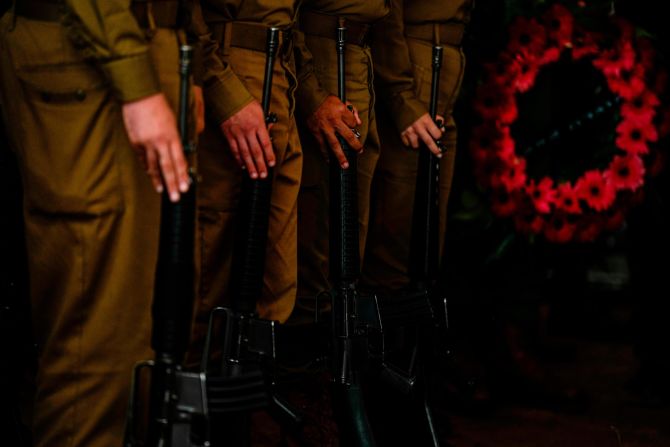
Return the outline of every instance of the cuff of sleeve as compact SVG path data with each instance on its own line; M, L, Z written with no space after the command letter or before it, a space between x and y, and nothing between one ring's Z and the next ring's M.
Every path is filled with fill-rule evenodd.
M397 127L399 132L403 132L424 114L428 113L428 108L410 92L405 92L392 97L389 105Z
M112 60L101 64L103 70L111 82L112 88L116 97L123 103L130 102L144 98L160 92L161 91L158 77L148 52L135 55Z
M296 104L303 117L310 117L331 94L322 88L315 77L311 77L304 79L300 82L296 93Z
M218 125L225 121L255 99L249 92L239 78L230 70L226 75L207 80L204 86L204 94L209 117Z

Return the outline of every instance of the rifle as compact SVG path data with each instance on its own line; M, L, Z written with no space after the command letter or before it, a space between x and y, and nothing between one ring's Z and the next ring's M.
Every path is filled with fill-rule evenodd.
M275 418L292 427L297 427L301 422L300 416L282 399L275 392L274 364L276 356L277 322L259 318L256 312L256 303L262 292L272 190L273 171L270 167L267 178L252 179L248 176L243 176L240 206L240 223L233 255L234 260L231 281L232 304L230 308L218 307L211 312L200 370L201 374L207 374L211 422L218 429L212 431L212 445L248 446L250 442L250 412L268 407ZM270 111L273 72L279 44L279 28L269 28L267 33L265 73L261 103L267 126L277 121L276 115ZM220 363L214 367L210 367L215 328L220 321L222 357Z
M342 444L365 447L374 446L375 442L365 409L361 384L361 363L365 361L363 356L366 343L364 335L367 331L367 322L362 316L366 304L357 292L357 283L360 273L357 185L357 154L348 144L345 139L338 135L338 140L349 163L349 169L342 169L333 157L330 163L330 261L330 274L333 285L330 293L332 302L332 352L331 356L333 404L338 425L342 433ZM340 100L346 104L345 63L346 27L341 26L337 29L338 95Z
M208 422L208 412L205 375L199 372L188 372L181 369L190 334L190 325L194 296L194 253L196 182L196 173L190 169L191 187L178 203L172 203L165 192L163 196L160 230L160 241L152 312L153 320L152 344L156 359L138 364L135 368L124 445L128 447L203 447L209 445ZM180 49L180 98L178 123L185 155L191 160L195 153L195 146L188 135L191 62L194 51L191 46L182 45ZM145 368L151 371L148 426L140 441L136 435L139 420L136 416L140 399L139 385L142 372Z
M381 381L409 399L413 411L411 415L412 422L416 427L414 436L420 436L422 445L440 446L431 408L426 395L427 360L432 356L437 340L444 339L448 325L447 300L440 294L437 283L438 265L438 232L439 168L440 160L424 146L419 154L413 214L409 265L410 279L409 289L394 295L379 298L377 303L380 317L380 329L374 338L376 343L370 347L377 362L377 370ZM429 110L431 116L438 126L437 117L440 72L442 64L443 48L437 44L433 49L431 95Z

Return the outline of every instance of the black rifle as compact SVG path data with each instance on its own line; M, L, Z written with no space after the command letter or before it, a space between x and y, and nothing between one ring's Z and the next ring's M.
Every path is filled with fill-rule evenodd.
M338 135L338 140L349 163L349 169L342 169L331 153L330 170L330 241L329 257L330 264L332 312L332 355L331 360L333 387L333 401L336 419L341 432L342 445L359 446L363 447L374 446L375 442L366 412L361 385L361 374L366 346L365 334L367 322L361 318L363 302L358 295L357 286L360 270L357 175L357 154L348 144L344 138ZM338 95L341 102L346 103L345 57L346 28L342 26L337 29L338 87Z
M182 364L188 344L194 295L194 254L196 179L195 171L190 170L191 187L176 204L170 201L167 192L163 194L160 231L160 241L152 312L153 318L152 346L155 352L155 359L138 365L135 370L125 441L126 447L196 447L208 445L208 417L205 374L182 371ZM193 53L192 46L184 45L180 47L180 98L178 123L186 158L192 160L196 147L190 139L189 122L191 61ZM141 371L146 368L151 369L148 427L140 440L136 434L140 418L136 417L140 400L139 386Z
M380 297L378 301L381 328L371 349L378 361L379 375L382 381L409 399L410 424L414 425L413 436L420 439L421 445L440 445L431 409L426 394L427 367L436 347L444 338L448 324L446 300L441 294L437 283L439 243L438 229L439 173L440 159L426 147L422 147L419 154L413 214L409 266L410 280L409 289L395 295ZM441 126L437 119L440 74L444 49L437 44L433 49L431 97L429 108L430 115L437 125Z
M234 248L230 291L233 303L230 308L217 307L211 314L200 371L208 377L209 410L212 421L212 445L247 446L250 442L250 415L252 411L268 407L279 421L294 427L300 424L300 418L274 391L274 364L276 353L277 322L259 318L256 312L256 304L262 293L273 178L273 170L269 169L267 178L252 179L247 175L243 175L238 231ZM267 124L275 123L277 119L270 109L274 65L279 45L279 28L269 28L267 33L265 73L261 103ZM213 367L209 364L215 342L214 336L215 328L221 323L221 362Z

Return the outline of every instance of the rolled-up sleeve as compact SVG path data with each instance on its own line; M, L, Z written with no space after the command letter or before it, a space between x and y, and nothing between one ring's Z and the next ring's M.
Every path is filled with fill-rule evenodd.
M404 34L403 14L404 0L391 0L391 12L384 20L376 25L374 33L374 41L372 46L375 71L375 79L377 83L378 96L391 113L399 132L403 131L428 111L425 105L416 97L415 92L413 69L406 40Z
M121 102L131 102L160 92L158 78L149 53L144 33L138 25L130 9L130 0L65 0L65 13L63 17L63 23L76 48L82 51L87 59L97 64L108 79L115 95Z

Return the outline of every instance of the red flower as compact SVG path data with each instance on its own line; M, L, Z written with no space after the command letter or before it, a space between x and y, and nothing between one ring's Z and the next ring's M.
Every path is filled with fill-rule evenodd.
M646 90L645 75L643 67L639 65L631 70L623 70L615 75L611 74L606 76L606 77L610 90L625 99L630 101L642 94Z
M636 154L624 156L616 156L611 163L608 170L605 174L606 178L611 181L614 186L617 190L626 189L634 191L641 187L644 181L645 168L642 159Z
M566 243L573 239L575 233L577 228L576 224L570 222L566 216L561 214L555 214L544 227L544 234L548 241L555 243Z
M484 120L494 120L504 124L510 124L516 120L518 112L513 91L508 88L501 88L500 86L489 84L483 84L478 91L477 98L474 103L474 108Z
M635 61L636 55L631 43L628 40L611 49L602 51L599 57L593 60L593 65L598 68L607 76L619 76L622 71L627 71L632 70L635 65Z
M592 33L579 29L575 29L572 41L572 53L573 59L577 60L587 56L598 54L600 50L597 41L596 36Z
M505 87L511 87L514 85L514 81L520 72L520 66L517 58L506 52L503 52L494 63L488 63L484 65L487 80L494 84Z
M488 124L484 124L473 130L473 135L470 143L470 147L473 157L478 161L502 159L508 159L514 155L515 147L515 140L511 137L509 127L505 126L499 127Z
M555 2L544 15L543 20L547 28L547 34L549 41L561 50L572 41L572 31L575 21L570 12L566 7Z
M510 192L522 189L525 185L527 179L526 170L526 160L522 158L514 157L507 161L498 175L493 177L492 182L492 186L497 187L504 187L506 191Z
M656 113L655 109L660 103L656 95L648 91L646 91L633 100L623 104L621 108L621 113L624 119L632 121L638 124L650 123L653 119Z
M514 86L518 92L525 92L531 89L533 86L540 69L541 61L531 56L522 57L518 57L519 71L514 81Z
M553 187L553 181L550 177L545 177L537 184L535 180L531 180L530 184L526 187L526 191L532 202L536 211L541 214L548 214L551 210L551 206L554 202L556 193Z
M578 197L583 200L593 209L597 211L602 211L610 207L614 202L616 195L616 191L613 184L598 170L593 170L585 173L581 179L579 179L575 187Z
M603 225L600 219L595 217L590 217L580 222L580 224L575 235L575 240L582 242L591 242L595 241L602 231Z
M527 19L523 17L517 17L511 27L508 46L508 50L513 53L517 53L525 55L535 55L540 53L545 47L547 37L545 28L534 19Z
M658 141L658 133L652 123L642 124L627 120L623 120L617 127L618 136L615 142L617 146L630 154L646 154L649 152L648 143Z
M532 213L527 213L525 214L517 214L515 217L515 225L518 231L525 234L536 234L541 233L543 228L545 224L545 220L540 215Z
M570 183L564 183L558 186L555 201L557 210L561 211L568 214L581 214L582 210L579 204L579 198L575 189Z
M504 190L501 189L494 192L493 196L492 205L492 210L495 215L502 217L510 217L518 210L519 206L518 199L513 195L508 193Z

